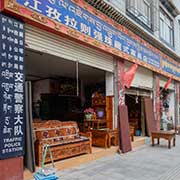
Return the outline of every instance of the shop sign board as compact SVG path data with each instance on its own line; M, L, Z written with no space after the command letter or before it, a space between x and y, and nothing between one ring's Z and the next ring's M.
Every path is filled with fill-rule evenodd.
M6 0L5 8L18 14L25 17L45 25L49 27L49 28L53 28L57 31L70 35L75 38L100 48L114 54L134 62L137 60L140 64L154 71L159 72L167 76L173 75L176 79L180 80L180 65L176 63L176 62L169 58L164 59L165 55L141 39L125 28L120 26L116 24L117 27L115 27L115 23L111 19L111 25L109 18L105 16L106 20L101 17L103 16L97 17L93 11L87 11L88 5L84 5L82 1L77 0L73 2L69 0L45 0L47 1L39 0ZM50 23L49 19L53 20ZM101 14L99 11L97 14Z
M146 47L122 32L119 31L112 26L95 16L81 8L76 5L68 0L58 1L60 0L51 0L47 1L37 0L16 0L17 3L27 7L41 14L67 26L87 35L111 47L124 52L128 54L157 68L160 68L160 56L156 53Z
M4 159L23 155L24 151L25 121L24 90L24 81L25 77L24 72L24 24L14 19L1 14L0 15L0 74L0 120L0 159Z

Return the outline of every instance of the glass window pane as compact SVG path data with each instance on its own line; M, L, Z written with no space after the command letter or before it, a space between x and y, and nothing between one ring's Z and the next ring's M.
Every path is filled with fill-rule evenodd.
M173 23L171 19L169 18L167 14L166 14L162 11L160 11L160 37L162 38L168 43L172 45L173 45L173 26L172 28Z

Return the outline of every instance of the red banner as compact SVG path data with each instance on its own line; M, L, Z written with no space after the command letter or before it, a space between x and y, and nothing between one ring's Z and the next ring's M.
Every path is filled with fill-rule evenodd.
M164 87L165 90L167 90L172 80L172 75L165 84Z
M135 64L133 65L132 66L132 67L124 73L123 84L125 87L130 88L132 82L134 78L134 76L138 67L138 66L139 65Z

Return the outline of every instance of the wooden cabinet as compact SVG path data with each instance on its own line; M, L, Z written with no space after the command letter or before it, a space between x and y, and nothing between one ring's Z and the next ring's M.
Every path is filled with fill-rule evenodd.
M113 96L106 96L106 97L99 93L95 93L93 97L92 98L92 106L96 113L96 117L101 121L101 120L106 121L106 127L110 129L114 128L113 127Z
M106 96L106 114L107 126L109 129L113 129L113 96Z
M106 117L106 101L105 97L101 94L96 92L92 98L92 108L95 110L97 119L105 119Z

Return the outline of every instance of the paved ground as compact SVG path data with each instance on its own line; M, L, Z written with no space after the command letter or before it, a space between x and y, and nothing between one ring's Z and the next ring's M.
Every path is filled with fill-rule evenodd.
M178 136L177 139L176 147L173 147L169 150L167 147L167 143L163 141L162 145L158 147L159 146L152 147L148 145L135 151L125 154L110 156L111 157L101 159L78 167L62 171L57 173L61 180L180 180L180 136Z

